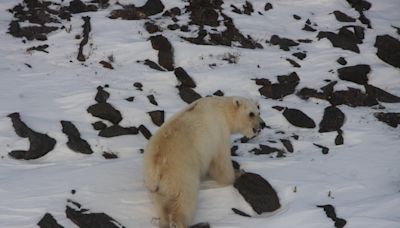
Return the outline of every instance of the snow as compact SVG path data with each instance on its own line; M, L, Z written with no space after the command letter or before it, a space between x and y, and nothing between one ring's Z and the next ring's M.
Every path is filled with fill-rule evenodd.
M347 220L346 228L372 227L387 228L400 227L400 143L399 128L392 128L376 120L372 113L379 111L369 107L338 106L346 114L346 121L342 129L344 133L344 145L337 146L333 143L337 133L318 133L318 129L301 129L291 125L278 110L270 108L276 105L300 109L318 124L329 102L313 99L305 101L293 94L286 97L281 101L263 98L258 91L259 87L251 78L266 78L275 83L277 75L286 75L296 70L301 80L296 90L306 87L318 89L326 84L325 79L338 80L336 69L342 67L335 61L341 56L345 57L349 65L368 64L373 68L369 76L369 83L400 97L400 70L385 63L376 56L375 36L387 34L400 39L393 26L400 27L400 2L396 0L370 1L373 7L364 13L371 21L373 29L366 29L364 43L359 45L361 54L332 47L327 39L318 40L315 33L300 30L308 18L319 25L313 27L320 31L334 31L347 24L365 26L358 21L354 23L339 23L331 13L337 9L357 19L358 13L344 1L311 1L271 0L272 10L264 11L265 1L251 1L256 11L250 16L231 13L231 4L241 7L245 1L224 0L223 12L234 19L235 26L244 34L248 34L263 45L264 49L246 49L234 47L193 45L178 37L188 34L166 30L162 33L174 46L175 66L182 66L197 83L195 90L203 96L210 95L220 89L227 95L240 95L255 98L260 102L263 120L273 129L267 129L249 143L239 145L238 157L233 157L245 171L257 173L267 179L278 193L283 208L275 212L257 215L232 186L222 187L210 180L204 181L200 192L198 208L194 223L209 222L212 227L224 228L245 227L285 227L314 228L333 227L333 223L317 205L331 204L335 207L337 216ZM47 41L28 41L24 43L6 33L13 15L5 11L12 8L18 1L2 0L0 6L0 155L0 227L15 228L33 227L49 211L63 227L77 227L65 215L66 199L72 199L94 212L105 212L126 227L156 227L150 222L155 215L142 182L142 149L148 141L141 135L100 138L90 123L100 120L86 112L87 107L93 104L97 86L108 84L109 102L123 114L123 127L145 125L153 134L157 129L146 112L165 109L166 119L186 105L178 96L177 81L173 72L156 71L135 61L149 59L157 63L157 52L151 48L148 34L143 27L144 20L133 21L113 20L106 18L113 7L95 12L74 14L70 22L63 21L65 27L72 27L71 33L61 30L50 33ZM28 140L17 136L7 115L18 111L23 121L31 128L58 140L55 149L37 160L15 160L7 155L11 150L28 149ZM71 120L80 131L82 138L88 141L95 153L91 155L76 154L66 146L67 138L61 131L61 120ZM282 158L266 155L255 155L248 152L259 144L274 140L279 142L271 145L281 148L280 138L290 138L295 151ZM90 15L92 28L89 44L84 49L85 56L90 51L89 58L82 64L76 59L79 42L74 36L82 33L83 16ZM274 34L292 39L311 39L314 43L298 45L287 52L265 43ZM115 58L114 70L103 68L98 62L111 55ZM26 48L49 43L48 54L35 51L27 53ZM349 86L363 90L363 86L340 80L334 89L345 89ZM221 59L228 53L238 55L238 64L230 64ZM166 9L177 6L182 8L186 3L176 0L164 1ZM387 112L400 112L400 104L383 103ZM103 151L116 152L120 158L107 160L102 157ZM305 50L308 56L302 62L290 54ZM237 208L255 217L249 218L233 214L231 208ZM313 143L321 144L331 149L326 156ZM302 68L293 68L285 58L291 58L300 64ZM149 104L146 96L153 94L159 106ZM136 90L133 86L134 81L143 83L143 91ZM293 19L293 13L302 16L300 21ZM300 135L299 141L289 137L294 134ZM134 102L127 102L125 98L135 96ZM134 1L140 6L146 1ZM179 16L184 20L188 20L187 16ZM284 130L284 135L275 133ZM77 194L70 193L73 188Z

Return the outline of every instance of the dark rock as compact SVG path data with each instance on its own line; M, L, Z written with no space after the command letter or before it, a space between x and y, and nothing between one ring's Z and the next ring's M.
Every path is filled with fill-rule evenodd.
M400 102L400 97L396 96L381 89L368 84L365 84L366 93L370 96L375 98L379 101L389 103L396 103Z
M91 30L90 18L89 16L85 16L81 18L84 20L84 24L82 25L83 31L82 39L79 45L78 54L77 59L82 62L86 60L86 58L83 54L83 50L84 46L88 43L89 39L89 34Z
M118 157L118 155L114 153L110 152L103 152L102 155L105 159L117 159Z
M317 38L318 36L318 39L326 38L332 43L333 47L338 47L343 49L344 50L349 50L358 53L360 53L360 51L357 44L361 41L356 37L355 33L353 33L345 28L343 28L339 30L338 34L336 34L332 32L326 32L322 31L318 33Z
M309 25L307 24L305 24L303 28L301 29L305 31L313 32L318 31Z
M99 136L108 138L113 137L124 135L137 135L139 131L138 132L138 128L134 127L124 127L117 125L113 125L104 129L99 132Z
M232 211L236 214L246 217L251 217L251 216L244 212L235 208L232 208Z
M171 24L167 26L167 28L173 31L178 29L181 27L177 24Z
M68 11L74 14L80 13L93 11L97 11L98 9L96 5L92 4L87 5L81 1L79 0L73 0L69 3L68 10Z
M93 128L96 130L102 130L108 127L107 126L107 125L101 121L97 121L93 123L92 124Z
M297 53L293 53L292 55L301 60L305 59L307 55L305 54L307 53L299 52L295 52Z
M126 100L129 102L133 102L135 98L135 97L132 96L125 99Z
M294 151L294 149L292 144L290 140L286 139L280 139L281 142L288 152L293 153Z
M190 31L188 26L187 25L183 25L180 27L180 31L185 32L189 32Z
M177 86L177 87L179 91L179 95L183 101L189 104L195 101L196 100L201 98L202 96L192 89L188 87L181 86Z
M46 44L43 45L40 45L31 47L26 50L28 52L36 51L40 51L45 53L49 53L46 49L50 46Z
M50 137L46 134L39 133L34 131L27 126L20 118L20 113L13 113L8 115L11 120L16 133L18 136L29 139L30 145L28 151L24 151L18 150L10 152L9 155L17 159L24 159L28 160L32 159L36 159L45 155L52 150L53 150L56 143L56 140Z
M179 68L175 68L174 73L176 77L180 82L180 86L191 87L189 88L194 88L196 87L196 83L194 81L187 73L182 67L177 67Z
M391 27L395 29L396 29L397 34L399 34L400 36L400 27L397 27L392 25Z
M236 161L232 160L232 165L235 170L240 170L240 164Z
M353 8L358 11L362 12L363 11L369 10L371 6L371 3L367 2L369 1L361 0L346 0L352 7Z
M188 228L210 228L210 224L208 223L199 223L194 225L193 225Z
M285 108L286 107L278 106L273 106L272 108L279 111L283 111Z
M293 125L297 127L306 128L315 128L315 122L303 112L297 109L294 109L286 108L283 112L284 117Z
M221 0L218 0L214 1L189 1L189 5L185 8L191 13L190 15L190 19L192 23L200 26L208 25L209 26L216 27L220 25L220 21L219 23L218 18L219 16L218 11L221 10L221 6L224 2Z
M346 220L337 217L335 212L335 208L331 205L317 205L317 207L322 208L325 212L328 218L332 219L336 228L343 228L346 224L347 223Z
M319 132L321 133L328 132L337 131L343 126L345 119L345 114L338 108L334 106L330 106L326 108L325 108L323 117L320 123L319 124Z
M341 68L337 70L338 74L338 77L343 80L350 81L359 84L364 85L368 83L368 79L367 75L370 73L371 69L369 65L364 64L360 64L358 65L350 66Z
M164 12L163 15L164 16L174 17L182 15L181 14L181 9L177 7L174 7Z
M132 85L138 89L136 90L142 91L143 86L142 83L138 82L136 82Z
M61 121L62 128L62 132L67 135L68 139L67 146L73 151L85 154L92 154L93 152L88 142L85 140L81 138L80 133L76 127L72 122L68 121Z
M392 127L395 128L400 124L400 113L392 113L394 112L389 113L377 112L379 113L374 113L374 115L378 120L383 122Z
M294 13L293 18L297 20L301 20L301 17L295 14Z
M46 213L44 216L37 224L40 228L62 228L64 227L60 225L50 213Z
M150 103L156 106L158 106L158 104L156 100L155 99L154 95L148 95L147 97Z
M148 22L145 22L144 26L146 30L147 31L151 34L158 32L161 32L162 31L160 27L152 22L146 21Z
M114 124L118 124L122 119L122 117L121 113L110 104L108 103L97 103L99 104L95 104L88 107L87 112L91 114L96 117L106 120L107 120Z
M300 65L295 61L289 58L286 58L286 59L292 66L296 68L300 68L302 66Z
M231 156L237 156L239 155L235 152L238 150L238 146L236 145L234 146L232 146L230 152L231 150Z
M239 14L243 14L243 12L237 7L231 4L230 6L233 8L232 12Z
M160 13L164 10L164 6L160 0L148 0L144 5L140 7L136 7L133 5L129 5L123 6L123 9L119 9L115 10L112 11L109 17L112 19L115 19L120 18L124 20L138 20L146 18L149 16L154 15Z
M273 5L271 3L267 2L264 7L264 10L267 11L273 9Z
M104 90L102 86L98 86L97 89L97 93L95 97L95 100L99 103L106 103L110 95L108 92Z
M315 145L317 147L321 148L322 150L322 154L325 154L323 155L328 154L329 150L330 149L326 147L315 143L312 144Z
M400 68L400 41L389 35L380 35L382 36L377 36L376 39L374 46L378 49L377 54L378 57L385 62L395 67Z
M20 38L24 37L28 40L33 40L35 39L41 41L47 40L47 34L58 29L58 27L52 26L44 26L46 25L40 26L28 26L22 27L20 26L18 21L12 21L9 25L8 33L13 36L16 37Z
M366 106L373 106L378 104L377 99L365 93L358 89L352 88L349 87L348 90L334 91L331 95L328 99L328 100L331 104L335 106L343 104L345 104L351 107Z
M249 2L247 0L243 6L243 13L247 15L252 15L250 14L254 12L254 10L253 5Z
M162 110L158 110L149 112L147 113L150 115L152 122L156 125L160 127L164 122L164 111Z
M111 63L110 63L106 61L103 60L98 63L100 64L105 68L110 69L114 69Z
M143 63L151 68L159 71L165 71L165 69L161 68L158 64L148 59L145 59ZM139 60L138 62L140 62Z
M92 213L87 209L81 208L80 204L74 202L69 200L69 202L66 208L66 217L79 227L92 228L121 228L125 227L123 226L118 222L111 217L104 213Z
M261 214L264 212L271 212L276 210L280 208L279 199L276 192L270 184L264 178L257 174L253 173L248 173L246 172L235 180L234 186L244 198L251 206L255 210L257 214Z
M337 59L337 62L342 65L346 65L347 63L347 62L344 57L341 57Z
M312 43L312 40L308 39L298 39L297 41L301 43Z
M171 44L168 40L168 39L161 35L157 35L155 36L151 36L150 39L153 49L158 50L158 59L159 65L170 71L174 70L173 49Z
M341 130L336 131L338 132L338 134L335 139L335 145L343 145L344 142L343 133Z
M147 139L149 140L150 139L152 135L150 131L143 125L140 125L138 129L143 136Z
M271 147L267 145L260 144L259 147L261 148L255 148L251 150L252 153L253 151L255 155L263 155L270 154L276 152L283 152L283 151L277 148L273 147Z
M298 46L300 44L290 39L286 38L281 38L277 35L272 35L269 42L273 45L279 45L280 49L287 51L289 51L289 48L294 46Z
M340 11L337 10L332 13L335 15L336 20L338 20L340 22L355 22L356 20L356 19L351 17L344 13Z
M213 95L218 96L224 96L224 94L221 90L217 90L217 91L213 93Z
M257 85L262 85L262 86L259 90L260 94L266 97L274 99L281 99L286 96L294 93L296 87L299 83L300 79L296 73L292 71L292 73L286 76L287 75L281 75L277 76L278 81L279 83L270 84L272 83L267 79L255 79Z
M323 99L327 99L327 98L323 93L319 92L317 92L317 90L309 88L303 88L297 92L296 95L302 99L307 100L312 97L314 98Z

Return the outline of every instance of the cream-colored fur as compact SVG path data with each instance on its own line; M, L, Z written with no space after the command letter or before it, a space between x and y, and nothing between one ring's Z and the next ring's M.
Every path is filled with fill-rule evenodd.
M234 181L235 175L230 156L230 135L234 133L241 133L248 137L254 137L265 124L260 117L258 105L254 101L241 97L206 97L198 100L174 115L160 127L158 131L152 136L145 149L144 156L144 176L145 184L151 196L159 217L159 228L185 228L190 225L195 213L200 182L201 178L208 174L222 185L231 185Z

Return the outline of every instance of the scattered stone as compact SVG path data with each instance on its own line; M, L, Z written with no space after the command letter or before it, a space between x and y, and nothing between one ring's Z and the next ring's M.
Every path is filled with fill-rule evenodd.
M286 38L281 38L277 35L272 35L269 42L273 45L279 45L280 49L281 49L285 51L289 51L289 48L294 46L298 46L300 44L290 39Z
M202 96L192 89L188 87L181 86L177 86L177 87L179 91L179 95L183 101L189 104L196 100L201 98Z
M62 228L64 227L60 225L50 213L46 213L44 216L37 224L40 228Z
M297 62L289 58L286 58L286 59L292 66L296 68L300 68L301 66L301 65L297 63Z
M358 65L350 66L341 68L337 70L338 74L338 77L343 80L350 81L359 84L364 85L368 83L368 79L367 75L370 73L371 69L369 65L364 64L360 64Z
M69 4L68 9L70 12L74 14L93 11L97 11L98 9L96 5L92 4L87 5L80 0L72 0Z
M337 59L337 62L342 65L346 65L347 63L347 62L344 57L341 57Z
M240 170L240 164L236 161L232 160L232 165L235 170Z
M244 198L251 206L255 210L257 214L261 214L264 212L271 212L276 210L280 208L279 199L276 192L273 188L269 183L269 182L259 175L254 173L250 173L246 172L235 180L234 186Z
M67 135L68 139L67 146L73 151L85 154L92 154L93 152L89 144L86 140L82 139L80 133L76 127L72 122L68 121L61 121L62 128L62 132Z
M180 86L191 87L189 88L194 88L196 87L196 83L194 81L187 73L182 67L177 67L179 68L175 68L174 73L176 77L180 82Z
M118 155L114 153L110 152L103 152L102 155L105 159L117 159L118 157Z
M315 128L316 126L314 121L304 113L301 111L297 109L293 109L287 108L283 111L283 116L293 125L297 127L306 128Z
M238 150L238 146L236 145L234 146L232 146L230 152L231 150L231 156L237 156L239 155L235 152Z
M74 189L72 189L71 192L71 194L74 194L72 195L76 194L76 190Z
M87 209L82 208L80 204L72 201L68 199L68 203L66 207L66 215L68 219L69 219L75 224L79 227L92 228L102 228L100 227L109 228L121 228L125 227L123 226L118 222L111 217L104 213L92 213Z
M260 94L266 97L274 99L281 99L286 96L294 93L296 88L300 81L300 79L296 73L294 72L293 72L288 75L281 75L277 76L277 78L279 83L273 83L273 84L267 79L254 79L257 85L261 85L262 86L259 90Z
M338 130L338 132L337 130L338 134L335 139L335 145L343 145L344 141L343 134L342 130Z
M150 103L156 106L158 106L158 104L156 100L155 99L154 95L148 95L147 97Z
M286 107L278 106L273 106L272 108L279 111L283 111L285 108Z
M135 97L132 96L125 99L126 100L129 102L133 102L135 98Z
M224 94L221 90L217 90L217 91L213 93L213 95L218 96L224 96Z
M162 31L160 27L153 22L152 22L146 21L148 22L145 22L144 26L146 30L147 31L151 34L158 32L161 32Z
M199 223L194 225L193 225L188 228L210 228L210 224L208 223Z
M310 39L298 39L297 41L301 43L312 43L312 40Z
M108 127L107 126L107 125L101 121L97 121L93 123L92 124L92 125L94 129L100 131L98 130L102 130Z
M162 110L158 110L149 112L147 113L150 115L152 122L156 125L160 127L164 122L164 111Z
M143 125L140 125L138 129L143 136L147 139L149 140L150 139L152 135L150 131Z
M160 71L165 71L165 69L161 68L158 64L148 59L147 59L143 61L144 65L146 65L153 69ZM139 60L138 62L140 62Z
M292 55L301 60L305 59L307 55L305 54L307 53L301 52L295 52L297 53L293 53Z
M273 9L273 5L270 3L268 1L264 7L264 11L267 11Z
M231 208L234 213L239 215L242 216L247 217L251 217L251 216L244 212L235 208Z
M340 11L337 10L332 13L335 15L336 20L338 20L340 22L355 22L356 20L356 19L351 17L344 13Z
M347 221L341 218L339 218L336 216L335 209L332 205L317 205L317 207L322 208L325 212L328 218L332 219L336 228L342 228L346 225Z
M98 135L102 137L110 138L124 135L137 135L139 131L138 132L138 128L134 127L124 127L117 125L113 125L111 126L101 130Z
M254 152L255 155L265 155L270 154L276 152L280 153L284 152L280 149L273 147L271 147L267 145L260 144L259 147L261 148L255 148L250 151L250 152Z
M294 13L293 18L297 20L301 20L301 17L295 14Z
M293 153L294 151L294 149L292 144L290 140L286 139L280 139L281 142L288 152Z
M81 18L84 20L84 24L82 25L83 31L82 39L79 45L77 60L81 61L82 62L86 60L86 58L83 54L83 50L84 46L88 43L89 38L89 34L91 30L90 18L89 16L85 16Z
M343 126L345 119L345 114L338 108L334 106L330 106L326 108L325 108L323 117L320 123L319 124L319 131L320 133L336 131L341 130L339 129Z
M314 143L312 144L315 145L317 147L321 148L322 150L322 154L326 155L327 153L328 155L329 149L330 148Z
M52 150L53 150L56 143L56 140L50 137L46 134L36 132L28 127L21 119L19 113L14 113L7 115L11 120L15 131L17 135L23 138L28 138L30 143L28 151L16 150L9 153L10 156L19 159L23 159L27 160L40 158L45 155Z
M91 114L96 117L106 120L107 120L114 124L118 124L122 119L122 117L121 113L110 104L103 102L105 103L100 103L92 105L88 107L87 112Z
M305 31L313 32L318 31L309 25L307 24L305 24L303 28L301 29Z
M143 89L143 87L142 83L138 82L136 82L132 85L138 89L136 90L143 91L142 87Z
M375 98L379 101L389 103L396 103L400 102L400 97L396 96L381 89L368 84L364 84L366 92L370 97L374 97Z
M392 25L391 27L395 29L396 29L397 34L399 34L400 36L400 27L397 27Z
M158 59L159 65L170 71L174 70L173 49L171 44L168 40L168 39L161 35L157 35L155 36L151 36L150 39L153 49L158 50Z
M400 113L389 112L391 113L377 112L379 113L374 113L374 115L378 120L383 122L392 127L395 128L400 124Z
M380 35L382 36L377 36L376 39L374 46L378 49L377 54L378 57L385 62L395 67L400 68L400 41L389 35Z
M26 50L28 52L36 51L40 51L45 53L49 53L46 49L50 46L46 44L43 45L40 45L31 47Z
M97 89L97 93L95 97L95 101L97 101L99 103L106 103L110 95L107 91L104 90L102 86L98 86Z
M40 26L31 26L21 27L18 21L12 21L9 25L8 33L13 36L16 37L20 38L24 37L28 40L32 40L37 39L35 40L43 41L47 40L47 34L58 29L58 27L52 26L44 26L46 25Z
M251 15L252 12L253 14L254 10L253 5L248 1L247 0L243 6L243 13L247 15Z
M105 68L110 69L114 69L111 63L110 63L106 61L103 60L98 63L100 64Z
M30 64L26 63L23 64L25 65L29 68L33 68L32 67Z
M171 24L167 26L167 28L173 31L178 29L181 27L179 25L175 23L176 24Z
M358 89L349 87L348 90L344 90L336 91L332 93L328 100L331 104L332 105L336 106L338 105L345 104L351 107L366 106L373 106L378 104L377 99L365 93Z
M318 33L317 38L319 39L326 38L332 43L333 47L338 47L344 50L349 50L358 53L360 53L360 51L357 44L360 43L360 38L358 38L356 34L350 31L345 27L343 27L339 30L338 34L336 34L332 32L326 32L322 31Z
M174 7L170 9L165 11L163 14L163 16L173 17L180 16L181 14L181 9L177 7Z
M164 6L160 0L148 0L144 5L140 7L136 7L133 5L121 5L124 7L121 9L117 9L112 11L109 17L109 18L114 19L120 18L124 20L139 20L147 18L149 16L154 15L160 13L164 10Z

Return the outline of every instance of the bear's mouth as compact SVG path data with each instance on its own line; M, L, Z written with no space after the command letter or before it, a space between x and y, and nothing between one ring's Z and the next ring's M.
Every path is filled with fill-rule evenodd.
M257 135L261 132L261 128L253 128L252 131L253 129L253 133Z

